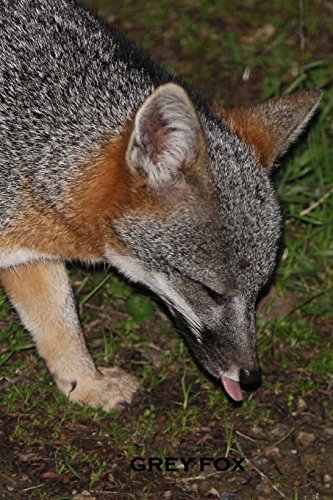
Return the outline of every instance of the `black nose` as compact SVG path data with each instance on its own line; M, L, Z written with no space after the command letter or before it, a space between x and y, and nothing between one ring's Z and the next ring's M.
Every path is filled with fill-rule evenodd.
M260 368L257 370L253 370L241 369L240 372L240 383L246 385L255 385L260 384L261 380L261 370Z

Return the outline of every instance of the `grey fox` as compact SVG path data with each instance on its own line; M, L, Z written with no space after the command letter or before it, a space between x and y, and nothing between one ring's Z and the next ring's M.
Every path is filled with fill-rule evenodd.
M258 293L274 271L281 230L281 213L269 175L274 162L296 138L313 114L320 98L320 91L305 92L272 100L246 109L224 110L211 106L183 81L146 56L135 46L70 0L0 0L0 278L23 323L31 333L59 388L70 400L110 409L131 401L138 385L135 378L115 368L97 370L85 345L64 263L73 259L90 263L105 262L114 266L129 279L144 284L161 297L173 315L185 324L184 334L191 350L207 371L221 380L226 391L234 400L242 399L240 383L257 382L260 373L255 343L255 304Z

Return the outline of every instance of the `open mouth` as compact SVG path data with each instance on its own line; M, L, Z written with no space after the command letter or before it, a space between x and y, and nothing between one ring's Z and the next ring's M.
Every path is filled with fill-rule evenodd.
M228 376L224 374L221 376L221 380L224 388L227 394L235 401L242 401L242 394L239 382L228 377Z

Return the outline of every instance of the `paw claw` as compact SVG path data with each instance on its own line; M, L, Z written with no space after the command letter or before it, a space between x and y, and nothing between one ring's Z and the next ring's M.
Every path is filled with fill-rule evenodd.
M113 409L122 410L131 404L134 395L139 388L139 383L133 376L118 368L107 368L103 367L98 369L95 376L78 378L76 385L69 394L70 401L80 403L84 403L94 407L101 407L106 411Z

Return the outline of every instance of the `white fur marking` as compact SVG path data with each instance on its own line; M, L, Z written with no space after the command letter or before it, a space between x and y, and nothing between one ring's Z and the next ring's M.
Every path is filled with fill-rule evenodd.
M25 264L29 262L38 260L47 259L53 258L49 255L38 253L25 248L20 248L16 249L0 250L0 268L7 268L20 265L21 264Z
M223 375L232 380L239 382L239 369L235 367L232 367L226 372L221 373L221 377Z
M111 265L116 267L118 269L128 278L136 282L140 282L146 285L164 298L166 302L183 315L191 326L194 334L198 342L202 343L201 328L201 322L199 318L190 307L187 303L167 282L165 277L160 273L154 273L146 271L140 263L135 258L115 254L113 250L107 249L106 252L106 256Z

